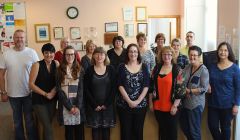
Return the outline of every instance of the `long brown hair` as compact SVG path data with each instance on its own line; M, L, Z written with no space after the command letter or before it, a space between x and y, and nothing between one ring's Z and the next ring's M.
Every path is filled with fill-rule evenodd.
M74 80L76 80L78 77L80 70L80 66L77 60L77 53L75 49L71 46L67 46L63 51L63 58L58 69L58 73L59 79L61 83L65 80L65 76L67 73L67 66L68 64L66 58L66 52L69 48L70 49L74 50L74 55L75 55L73 63L71 69L72 69L71 74Z

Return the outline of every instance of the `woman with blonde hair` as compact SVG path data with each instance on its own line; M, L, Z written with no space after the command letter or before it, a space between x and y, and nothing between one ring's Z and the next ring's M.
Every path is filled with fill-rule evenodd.
M94 50L96 47L96 46L93 41L94 40L88 40L86 43L86 55L83 56L81 60L81 64L84 70L86 71L88 67L89 67L93 64L91 64L92 55L94 51Z
M182 76L181 73L181 68L177 65L175 64L174 59L175 56L174 51L171 47L163 47L165 48L161 48L159 55L160 61L154 68L152 75L151 84L150 96L149 101L149 106L151 111L154 111L156 119L158 123L159 127L159 140L177 140L177 134L178 112L178 108L180 104L180 100L184 97L185 93L185 89Z
M92 57L92 63L93 65L88 68L84 77L84 93L86 100L86 124L87 126L92 128L92 139L95 140L110 140L110 128L115 126L116 122L114 110L113 106L114 96L116 88L115 83L116 77L114 69L111 65L108 65L109 62L106 51L101 47L97 47L94 51Z

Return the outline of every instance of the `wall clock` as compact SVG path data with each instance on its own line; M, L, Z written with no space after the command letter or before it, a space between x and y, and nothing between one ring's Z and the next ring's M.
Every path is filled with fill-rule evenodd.
M78 17L79 12L77 8L73 6L72 6L68 8L66 12L67 16L71 19L74 19Z

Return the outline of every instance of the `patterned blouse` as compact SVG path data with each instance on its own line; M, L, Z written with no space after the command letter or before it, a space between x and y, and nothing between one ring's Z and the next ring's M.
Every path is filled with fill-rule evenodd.
M121 64L119 67L119 71L118 86L123 86L126 91L128 95L131 100L137 100L138 98L141 94L144 88L145 87L149 87L150 77L147 67L143 64L141 69L137 73L133 73L129 72L125 66L125 64ZM124 100L122 96L118 96L120 97L117 100L117 106L122 107L120 108L130 109L127 102ZM147 107L147 98L145 97L142 101L136 108L138 109Z
M151 51L153 50L149 50L145 51L142 55L141 53L142 60L142 64L143 62L147 67L149 73L152 71L155 65L155 56L153 52Z

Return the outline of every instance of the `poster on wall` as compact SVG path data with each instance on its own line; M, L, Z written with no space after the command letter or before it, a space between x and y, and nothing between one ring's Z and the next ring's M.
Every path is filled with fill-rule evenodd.
M10 48L14 45L13 40L13 35L15 30L20 29L24 30L26 33L26 18L25 7L25 3L23 2L8 2L4 3L0 3L0 45L1 43L0 51L2 51L7 50L4 48Z

